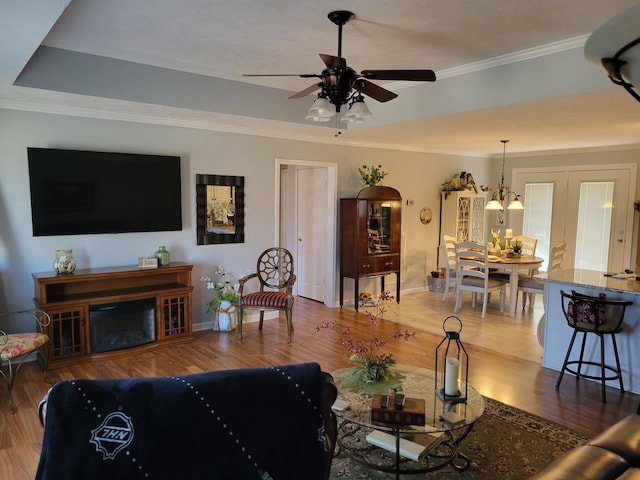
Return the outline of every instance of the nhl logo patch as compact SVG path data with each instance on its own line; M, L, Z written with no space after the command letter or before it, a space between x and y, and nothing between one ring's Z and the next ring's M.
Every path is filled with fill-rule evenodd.
M134 428L130 417L120 412L113 412L106 417L100 426L92 430L90 442L96 446L96 450L103 454L103 460L108 459L113 460L120 451L125 448L132 442L134 435Z

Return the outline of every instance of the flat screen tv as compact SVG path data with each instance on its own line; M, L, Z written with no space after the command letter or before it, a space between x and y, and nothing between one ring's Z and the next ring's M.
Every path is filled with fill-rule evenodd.
M180 157L169 156L54 149L27 147L28 155L33 235L42 236L167 231L182 230L181 185Z

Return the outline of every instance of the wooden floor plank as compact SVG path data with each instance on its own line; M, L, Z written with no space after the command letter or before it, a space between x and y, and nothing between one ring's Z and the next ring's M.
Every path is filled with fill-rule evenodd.
M348 355L340 343L341 333L348 328L356 338L367 338L369 329L368 318L363 312L357 313L351 308L330 309L317 302L298 297L294 307L294 333L292 343L287 345L286 320L266 320L262 332L254 322L243 327L243 340L239 343L235 334L206 331L196 332L192 343L161 347L139 354L90 362L51 370L47 378L52 382L75 378L111 378L180 375L211 370L254 367L314 361L330 372L350 365ZM470 356L470 382L484 395L565 425L588 435L594 435L619 419L636 411L640 396L608 388L606 405L601 403L599 385L566 377L558 392L555 388L557 372L540 367L540 348L535 337L535 329L542 302L539 297L535 309L522 313L513 318L500 314L495 305L491 305L484 320L466 302L459 315L464 324L463 342ZM42 436L36 413L38 403L50 385L44 381L41 369L34 363L24 364L15 383L14 396L17 406L16 414L10 415L6 390L0 391L0 478L32 479L36 470ZM375 330L382 339L401 328L403 318L431 323L432 331L416 330L416 337L408 342L391 341L387 346L399 362L433 369L435 348L442 337L442 320L452 312L452 301L440 302L441 295L427 293L404 296L400 305L395 305L390 320L379 322ZM526 355L505 355L502 346L517 341L520 350L530 350ZM315 330L324 321L337 323L337 328Z

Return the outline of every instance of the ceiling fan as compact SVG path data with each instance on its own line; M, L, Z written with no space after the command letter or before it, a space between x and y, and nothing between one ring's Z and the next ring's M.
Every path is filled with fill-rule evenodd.
M320 89L318 97L309 111L307 119L317 121L329 121L331 117L340 112L341 106L349 103L349 112L341 119L348 123L359 123L372 114L364 103L363 94L368 96L380 102L386 102L397 97L397 94L375 84L371 80L418 81L432 82L437 79L433 70L364 70L359 73L347 65L346 59L342 58L342 27L355 16L351 11L338 10L328 14L329 20L338 26L338 56L319 54L326 67L320 74L244 74L249 77L264 76L298 76L302 78L319 78L320 81L290 96L290 99L304 97Z

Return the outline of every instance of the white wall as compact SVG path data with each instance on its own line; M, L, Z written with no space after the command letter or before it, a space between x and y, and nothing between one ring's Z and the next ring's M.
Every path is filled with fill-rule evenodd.
M381 164L389 174L384 183L398 189L405 200L412 199L415 205L403 208L403 230L407 239L404 256L408 271L402 281L402 291L422 291L426 286L425 275L436 266L436 255L440 185L456 171L471 171L479 183L489 183L490 161L485 159L342 146L338 144L320 144L168 126L17 111L0 109L0 312L33 307L33 286L31 272L51 271L55 249L72 247L79 269L97 267L135 264L139 256L152 254L159 245L166 245L172 260L194 263L194 328L210 320L205 307L207 293L199 279L218 263L239 276L254 267L257 255L272 243L275 237L274 186L276 158L338 163L338 197L354 196L361 187L357 166ZM182 156L183 231L173 232L39 237L32 236L26 146L177 155ZM195 236L195 198L194 183L196 174L244 175L246 189L245 244L197 246ZM424 206L432 207L435 220L426 226L419 222L419 211ZM18 332L25 326L0 324L0 328ZM347 279L346 287L348 299L352 291Z

